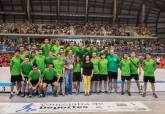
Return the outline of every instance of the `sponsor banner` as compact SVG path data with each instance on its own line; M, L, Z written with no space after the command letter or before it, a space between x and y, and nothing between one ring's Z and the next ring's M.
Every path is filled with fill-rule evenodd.
M149 108L142 103L140 102L47 102L49 103L44 102L42 103L0 103L0 107L1 113L38 113L61 113L78 112L123 112L146 111L151 111Z

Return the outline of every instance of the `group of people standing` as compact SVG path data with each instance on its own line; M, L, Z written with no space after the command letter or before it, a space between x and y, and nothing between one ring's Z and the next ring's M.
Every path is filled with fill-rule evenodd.
M76 46L74 42L70 42L69 46L61 45L59 40L57 40L54 45L49 42L49 39L45 39L43 44L38 48L34 45L32 45L31 49L27 50L22 46L17 50L12 58L10 63L11 75L11 91L10 98L12 98L14 94L14 86L17 85L17 94L25 98L25 92L27 86L28 88L28 96L31 97L34 95L39 95L39 97L45 97L47 90L48 84L51 84L52 88L52 92L54 96L63 95L72 95L73 91L78 95L80 92L80 83L82 80L83 84L84 95L87 96L91 95L93 93L100 93L104 92L106 94L112 92L113 88L116 93L120 92L122 96L126 93L131 97L131 80L134 79L137 85L138 93L144 97L146 96L147 82L149 81L151 84L153 95L156 99L157 97L155 90L155 80L154 73L156 69L157 64L152 58L151 54L147 53L144 60L137 59L135 52L133 52L129 55L128 53L124 53L122 56L118 56L114 51L114 49L110 49L109 46L105 46L101 51L97 49L94 44L90 44L89 46L85 46L81 44L77 45ZM143 68L144 72L144 79L143 77L144 85L144 92L140 88L139 77L141 74ZM122 70L121 71L121 90L118 89L118 69ZM125 81L127 81L126 91L124 88Z

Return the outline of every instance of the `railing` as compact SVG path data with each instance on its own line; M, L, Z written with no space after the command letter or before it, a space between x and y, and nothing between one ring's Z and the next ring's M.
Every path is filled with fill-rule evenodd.
M82 39L80 38L86 39L90 39L88 38L93 39L156 39L159 37L153 36L103 36L99 35L101 36L93 35L73 35L57 34L22 34L6 33L0 33L0 36L12 36L23 37L27 37L42 38L46 38L44 37L49 38L63 38L74 39L72 38L77 39Z

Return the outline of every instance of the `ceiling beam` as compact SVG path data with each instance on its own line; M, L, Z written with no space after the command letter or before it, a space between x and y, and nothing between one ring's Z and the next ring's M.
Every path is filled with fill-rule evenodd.
M89 9L89 0L86 0L86 3L85 12L86 10L85 15L85 21L88 22Z
M26 8L28 21L30 24L31 20L31 8L30 3L31 5L31 0L27 0L27 4Z

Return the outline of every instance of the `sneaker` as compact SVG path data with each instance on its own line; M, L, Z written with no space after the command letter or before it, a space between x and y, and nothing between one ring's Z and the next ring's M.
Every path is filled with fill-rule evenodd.
M25 92L23 92L21 96L21 97L25 97Z
M22 93L20 90L17 94L17 96L20 96Z
M58 96L58 93L56 91L53 96L56 97Z
M157 94L155 93L153 93L154 98L158 98Z
M108 92L109 91L104 91L104 94L107 94Z
M131 94L132 93L128 92L128 96L131 96Z
M39 97L43 97L43 94L39 94Z
M146 93L144 93L143 92L142 97L146 97Z
M29 98L33 97L31 96L33 95L29 94Z
M124 95L124 92L122 90L121 95Z
M12 99L14 95L12 94L10 94L9 99Z

